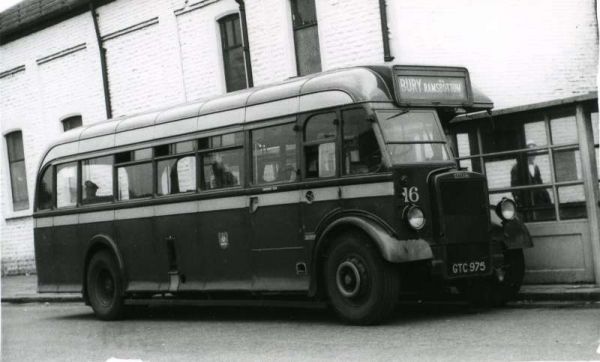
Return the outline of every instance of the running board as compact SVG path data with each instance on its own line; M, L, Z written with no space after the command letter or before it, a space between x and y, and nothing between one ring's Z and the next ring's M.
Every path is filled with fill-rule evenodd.
M237 306L248 307L264 307L287 308L323 309L329 305L325 302L311 301L263 300L253 300L249 299L235 300L215 300L193 299L146 298L144 299L125 299L124 301L125 305L146 306L146 305L157 306L222 306L233 307Z

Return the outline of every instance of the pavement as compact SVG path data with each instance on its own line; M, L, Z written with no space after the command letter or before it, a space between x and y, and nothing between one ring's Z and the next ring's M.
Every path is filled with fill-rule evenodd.
M515 303L518 304L527 304L531 302L600 302L600 286L591 284L551 284L547 285L523 285ZM5 276L0 279L1 299L1 303L34 303L57 302L77 302L82 301L81 293L37 293L37 275L31 274L29 275Z

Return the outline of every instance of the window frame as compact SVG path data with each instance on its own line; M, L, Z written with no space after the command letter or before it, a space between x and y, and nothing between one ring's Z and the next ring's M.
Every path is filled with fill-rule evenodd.
M249 87L248 78L248 70L246 66L245 57L246 57L242 31L241 26L241 18L240 14L236 12L222 17L217 20L219 28L221 51L225 81L225 88L227 93L248 88ZM239 89L231 89L232 76L231 71L231 66L229 60L229 52L239 48L242 52L242 56L244 59L243 64L244 74L243 74L245 86ZM241 43L230 46L226 44L227 39L229 35L227 32L227 23L235 21L239 22L239 34L235 34L235 27L233 27L233 36L234 40L239 37Z
M120 152L113 153L114 160L113 165L113 197L116 202L132 202L152 199L156 197L156 167L154 159L154 150L155 146L147 145L147 146ZM118 184L118 168L139 165L139 164L149 163L151 167L152 179L151 192L150 196L147 196L124 200L120 199L118 193L119 189ZM149 158L137 160L134 159L129 161L118 163L117 160L117 154L128 152L132 154L137 151L138 151L150 148L151 154Z
M305 181L328 180L342 177L341 168L342 167L341 154L342 141L340 135L342 131L340 118L341 119L341 111L347 108L338 107L308 112L298 116L299 138L300 138L299 149L301 154L300 156L301 162L299 163L300 167L300 174L301 180ZM327 113L331 113L335 114L334 122L336 131L336 135L334 139L336 163L336 171L333 176L325 177L307 177L306 172L306 165L305 148L308 146L312 146L330 142L329 139L311 141L305 142L306 126L312 117Z
M221 132L214 134L207 135L196 138L196 172L197 176L196 181L196 192L202 193L211 192L216 192L220 191L246 187L245 179L247 170L246 163L246 158L244 154L246 147L246 130L238 130L234 131L228 130L225 132ZM239 185L211 189L205 187L204 158L205 154L227 151L236 149L242 149L242 153L240 169ZM242 139L240 143L235 143L232 145L212 147L210 139L214 137L222 137L229 134L235 134L240 133ZM209 139L209 144L207 148L200 149L200 140L205 138Z
M4 135L6 145L9 174L9 182L11 189L11 194L12 208L14 212L28 210L30 206L29 199L29 189L27 181L27 171L25 154L23 136L22 130L15 130ZM15 186L13 182L13 165L20 162L22 162L23 168L25 195L25 200L19 200L15 199ZM22 158L12 158L16 155L11 154L10 142L15 142L10 139L13 137L20 137L20 142Z
M315 14L315 20L311 22L300 24L297 25L295 19L298 14L298 0L290 0L290 11L292 27L292 40L294 44L294 57L296 65L296 70L297 76L303 76L320 72L323 70L322 64L321 49L319 33L318 29L318 17L316 4L316 0L307 0L311 1L314 8ZM318 55L317 57L319 61L319 68L316 72L308 73L302 73L300 66L301 61L298 57L298 48L306 44L298 44L297 37L297 31L305 29L310 27L314 27L317 35Z
M63 132L65 132L82 127L82 116L80 115L75 115L64 118L60 121L63 127ZM73 120L77 120L79 121L79 125L75 127L66 128L67 123L68 124L70 124L71 121L75 121Z
M199 192L200 191L199 184L199 177L200 173L198 169L199 165L198 147L200 138L195 138L190 140L184 141L172 142L170 143L157 145L152 147L153 175L153 194L155 198L175 197L181 195L187 195ZM195 174L195 188L191 191L158 195L158 182L159 184L158 163L161 161L184 158L190 156L194 156L194 162L196 167ZM176 148L176 144L185 142L193 142L193 150L185 152L177 153ZM166 146L170 147L168 155L156 156L156 147Z
M116 170L115 166L116 156L115 158L116 153L112 153L114 154L100 155L94 157L90 157L78 160L78 206L85 207L115 203L116 199L116 188L115 179L117 179L115 174ZM106 201L90 203L84 203L83 196L83 185L81 184L83 181L83 162L91 160L106 157L112 157L112 165L111 192L112 192L110 201Z
M252 125L250 125L244 130L245 134L245 139L247 146L247 157L245 157L247 164L248 162L247 173L248 174L246 187L250 188L257 187L269 187L277 185L288 185L297 183L305 179L301 176L302 172L298 173L298 167L301 161L299 136L301 138L301 132L299 132L298 123L299 117L296 115L275 119L262 121ZM253 161L253 154L254 150L253 143L252 132L263 129L282 126L293 126L296 151L295 157L296 161L296 180L287 182L277 181L262 183L255 182L254 177L255 165Z

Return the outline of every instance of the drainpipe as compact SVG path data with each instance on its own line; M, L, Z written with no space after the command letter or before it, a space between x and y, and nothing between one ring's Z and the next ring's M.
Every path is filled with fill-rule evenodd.
M250 54L249 41L247 25L246 17L245 6L244 0L235 0L239 5L240 16L241 22L243 43L244 59L245 59L246 73L248 86L249 88L253 87L253 79L251 63Z
M391 61L395 58L391 55L389 39L389 31L387 21L387 9L385 0L379 0L379 5L381 24L382 37L383 41L384 59L386 62Z
M90 0L89 4L94 26L100 57L101 74L102 78L104 95L106 116L108 119L112 118L112 109L111 104L109 84L107 67L106 62L106 51L103 45L97 20L98 16L95 5L93 0Z

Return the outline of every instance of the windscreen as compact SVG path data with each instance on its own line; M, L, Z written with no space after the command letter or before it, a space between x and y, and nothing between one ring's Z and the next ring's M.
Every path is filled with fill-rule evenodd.
M382 130L384 140L393 164L398 164L424 162L433 162L446 161L450 159L446 148L445 136L442 131L434 111L432 110L413 110L409 111L395 110L383 110L381 111L376 111L378 121Z

